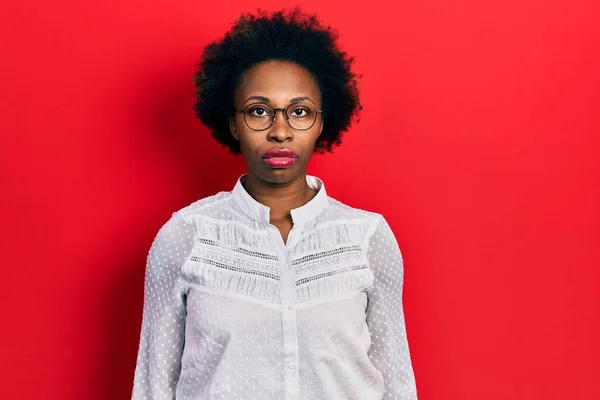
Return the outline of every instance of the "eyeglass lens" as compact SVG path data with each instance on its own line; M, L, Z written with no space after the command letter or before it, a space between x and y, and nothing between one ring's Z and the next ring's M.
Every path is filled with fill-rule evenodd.
M293 128L299 130L308 130L314 125L317 114L316 108L310 104L300 103L295 103L290 105L284 110L287 123ZM244 110L244 119L249 128L255 130L264 130L269 128L274 122L274 117L276 117L276 110L272 107L268 105L260 103L261 104L249 104Z

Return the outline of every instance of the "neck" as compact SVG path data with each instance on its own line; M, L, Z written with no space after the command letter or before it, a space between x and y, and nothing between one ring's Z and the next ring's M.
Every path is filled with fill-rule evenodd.
M271 223L286 221L291 221L291 210L302 206L312 199L316 195L317 191L308 186L306 179L306 174L303 174L295 180L281 184L268 182L249 172L242 184L247 192L257 201L270 208L270 219Z

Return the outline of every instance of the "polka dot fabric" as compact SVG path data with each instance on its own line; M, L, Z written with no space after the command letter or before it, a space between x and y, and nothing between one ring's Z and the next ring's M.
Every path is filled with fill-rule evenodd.
M369 240L368 257L370 264L375 276L375 287L370 291L366 315L372 339L372 344L369 350L368 354L374 365L383 375L384 382L387 382L383 399L388 400L416 399L416 389L409 351L402 302L403 271L403 261L401 253L393 233L386 221L382 218L378 228Z
M285 244L278 230L269 223L270 209L256 201L243 189L241 177L233 190L200 200L176 212L158 232L147 259L143 316L132 400L231 400L313 400L317 399L396 400L417 400L402 306L403 263L401 254L391 229L381 215L351 208L327 196L323 182L309 175L306 182L319 192L310 202L291 212L294 225Z

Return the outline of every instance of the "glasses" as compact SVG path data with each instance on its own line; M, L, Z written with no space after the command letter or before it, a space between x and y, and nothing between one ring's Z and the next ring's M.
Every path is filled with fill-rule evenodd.
M242 110L233 109L237 113L243 113L243 117L246 124L251 130L258 131L262 131L270 128L275 123L277 111L282 111L286 122L290 128L300 131L306 131L314 126L318 114L324 111L320 109L316 109L313 105L302 103L293 103L285 108L274 108L268 105L261 103L254 103L248 105Z

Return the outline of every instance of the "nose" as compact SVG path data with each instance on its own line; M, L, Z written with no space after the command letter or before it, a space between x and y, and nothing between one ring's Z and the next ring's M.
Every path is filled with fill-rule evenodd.
M287 141L293 139L293 133L291 129L286 122L285 109L277 109L273 111L275 113L274 117L275 119L273 123L268 132L268 138L275 141L280 142ZM278 111L281 111L281 114L278 114Z

